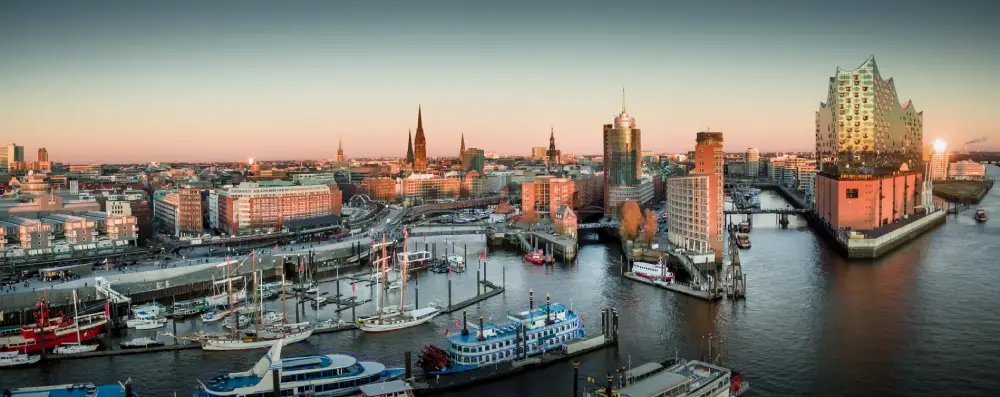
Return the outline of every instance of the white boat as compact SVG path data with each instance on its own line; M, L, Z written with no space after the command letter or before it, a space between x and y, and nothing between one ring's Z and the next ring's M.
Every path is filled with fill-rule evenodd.
M154 329L164 327L166 323L166 319L154 319L152 320L146 320L142 322L136 324L134 328L138 330L143 330Z
M134 317L158 316L165 311L165 306L155 303L147 303L149 304L137 305L131 307L131 311Z
M253 304L255 305L246 305L240 306L237 310L238 313L242 315L252 315L259 311L257 305Z
M153 347L159 346L163 346L164 342L160 340L147 337L139 337L126 342L122 342L119 346L123 349L133 349Z
M212 310L204 313L200 316L202 321L207 323L219 321L223 319L233 312L230 310L226 310L218 311Z
M278 339L280 339L283 346L286 345L303 341L312 335L313 330L311 327L301 331L281 335L283 338L256 340L252 338L234 339L220 339L206 340L202 342L202 348L206 351L219 351L246 350L272 347Z
M40 361L41 357L38 355L32 355L22 354L15 351L4 351L0 353L0 367L10 367L34 364Z
M328 297L324 295L325 296L320 296L314 300L311 304L311 306L315 308L326 305L328 301Z
M305 291L307 294L314 294L312 295L318 294L319 291L317 287L313 287L308 289Z
M673 272L668 271L667 266L661 263L638 262L634 262L632 266L632 271L634 275L656 281L669 281L673 280L674 276Z
M76 343L65 343L55 348L53 351L56 354L75 354L91 352L96 351L99 346L95 344L88 345Z
M157 321L157 316L149 313L149 312L140 311L135 313L133 318L126 320L126 324L128 328L137 328L141 324L147 324L152 321Z
M231 301L228 293L217 294L206 298L205 297L206 305L210 307L222 307L229 306L230 302L237 303L246 300L246 290L244 289L232 292Z
M347 323L341 319L341 320L334 321L333 319L329 319L325 320L319 320L313 323L313 327L317 330L322 330L345 326Z
M427 251L414 251L416 252L400 253L397 254L397 262L402 263L405 261L411 269L411 270L417 267L429 264L433 258L431 253Z
M377 309L375 315L359 318L356 322L358 328L366 332L384 332L407 328L423 324L427 322L440 313L440 309L433 305L422 308L410 310L405 306L406 277L408 272L408 264L404 259L400 273L400 307L390 306L384 306L384 293L378 293ZM389 256L385 252L386 243L383 236L382 249L382 254L380 259L382 271L376 274L387 273ZM404 227L404 247L407 247L408 231Z
M268 324L279 323L283 321L283 316L279 313L273 311L269 311L262 316L261 323L264 324Z
M243 329L249 324L251 320L249 316L239 315L237 321L237 325L238 329ZM232 321L225 322L224 328L231 330L233 326Z

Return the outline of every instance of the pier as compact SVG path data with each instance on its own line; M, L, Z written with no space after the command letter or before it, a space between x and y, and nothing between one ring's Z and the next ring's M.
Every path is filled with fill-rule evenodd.
M628 279L657 287L707 301L719 300L719 296L714 296L708 291L703 291L681 283L670 283L652 280L635 275L631 273L627 273L623 276Z

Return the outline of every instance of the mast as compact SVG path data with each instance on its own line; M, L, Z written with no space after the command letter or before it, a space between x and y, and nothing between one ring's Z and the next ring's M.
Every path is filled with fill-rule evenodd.
M408 236L408 232L405 227L403 230L404 237L403 254L403 258L401 266L400 279L401 286L400 309L401 313L405 311L405 295L406 283L407 271L408 259L407 252ZM463 146L464 144L464 137L463 139Z
M232 293L232 278L230 262L227 260L226 264L227 268L227 291L230 314L233 316L233 326L232 333L234 336L238 328L238 313L234 309ZM252 252L251 255L252 258Z
M75 288L72 292L73 301L74 309L74 322L77 339L77 344L82 345L82 342L80 332L78 313L77 304L77 294Z
M254 315L255 331L254 336L256 339L259 335L260 321L261 319L260 312L262 309L262 303L259 299L259 289L258 274L255 265L256 261L255 260L253 266L252 264L254 279L252 287L253 289L253 302L258 305L258 310L255 310Z
M285 275L284 268L282 265L281 281L281 285L282 313L282 317L281 321L283 326L284 326L286 322L285 317L286 319L285 294Z

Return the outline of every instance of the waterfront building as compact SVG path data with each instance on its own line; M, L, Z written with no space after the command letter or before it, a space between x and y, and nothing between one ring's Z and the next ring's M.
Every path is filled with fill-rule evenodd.
M71 194L64 196L60 194L54 194L35 197L30 202L24 203L17 201L0 201L0 216L8 215L15 216L19 216L29 214L54 213L69 213L93 211L100 211L100 206L96 200L92 199L84 199L74 198L75 195Z
M819 170L815 184L816 212L825 222L835 229L872 230L914 214L921 201L924 164L922 160L923 113L916 110L911 100L901 104L897 95L893 79L882 79L873 55L854 70L846 70L838 67L835 75L829 79L827 99L816 113L816 154Z
M700 254L710 253L712 249L709 227L709 175L698 174L685 176L675 176L667 179L667 236L670 243L685 250Z
M61 233L68 244L73 245L90 244L95 242L97 233L96 228L96 222L86 218L63 214L47 214L40 220L53 226L52 231L57 235Z
M759 178L760 174L760 156L759 149L755 148L748 148L744 155L745 175L750 178L755 179Z
M949 152L942 150L940 151L934 151L930 154L928 167L929 167L928 173L931 180L941 180L948 179L949 175Z
M548 167L552 167L556 165L560 164L560 151L556 149L555 143L554 132L554 126L550 132L550 142L548 150L546 152L546 162Z
M582 211L590 213L592 208L600 206L604 197L604 191L603 178L595 174L582 174L572 178L574 186L573 191L572 209L578 212Z
M340 215L343 201L343 194L337 186L320 184L312 185L269 186L265 184L250 182L244 182L236 186L218 192L218 216L220 227L224 232L233 235L281 229L285 222Z
M556 211L559 207L564 205L572 207L575 185L573 181L563 178L558 178L548 175L544 176L536 176L532 182L527 182L523 183L521 188L522 196L522 207L525 211L532 210L540 217L548 216L555 219Z
M367 195L370 199L378 201L392 202L396 200L397 192L397 183L394 178L384 177L378 178L368 178L360 181L358 193Z
M174 237L180 237L179 215L180 205L180 200L178 194L174 192L170 192L154 199L154 228L161 233L167 234Z
M603 128L603 163L605 194L605 215L615 215L625 201L636 200L642 205L648 204L653 196L651 179L647 188L641 179L641 130L636 127L635 121L627 112L623 101L621 112L614 120L613 124L606 124Z
M815 184L817 172L816 168L802 168L798 170L798 177L797 181L798 185L798 190L806 197L806 202L814 205L815 201Z
M456 198L460 196L461 190L461 179L452 177L446 178L430 174L426 174L414 173L403 179L402 184L402 195L404 200L415 201L427 201L436 200L444 198Z
M484 150L475 148L470 148L463 151L461 157L461 166L464 171L473 171L481 173L484 171L485 161L485 154Z
M949 164L948 174L951 179L971 179L973 180L985 178L986 166L977 162L965 160L964 160Z
M54 239L52 232L52 225L41 221L37 219L30 219L19 217L8 217L6 218L0 218L0 227L7 229L5 234L8 238L13 236L21 249L26 250L29 255L36 253L43 253L36 251L50 248Z
M723 145L723 134L719 132L698 132L695 149L695 167L691 174L708 175L707 194L707 214L704 220L707 226L709 245L716 257L716 262L721 262L723 252L724 208Z
M414 149L413 170L417 173L423 173L427 172L427 167L428 163L426 149L426 139L422 124L422 107L418 106L418 120L416 134L414 142Z
M561 235L576 239L578 232L578 217L569 205L560 205L555 211L552 220L554 229L553 230Z
M545 159L546 149L545 147L540 146L538 147L532 147L531 155L531 159L534 160L543 160Z

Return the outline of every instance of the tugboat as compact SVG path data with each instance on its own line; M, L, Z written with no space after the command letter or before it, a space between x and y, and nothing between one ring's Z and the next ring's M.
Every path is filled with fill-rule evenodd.
M750 226L748 222L740 222L738 226L738 231L741 233L748 233L750 230Z
M747 249L751 247L751 245L749 237L746 233L739 233L736 237L736 243L739 248L743 249Z
M541 249L536 251L530 252L524 254L524 259L529 262L537 265L541 265L546 262L546 258Z
M986 222L988 218L986 213L984 209L980 208L976 210L975 217L974 215L975 219L978 223L984 223Z

